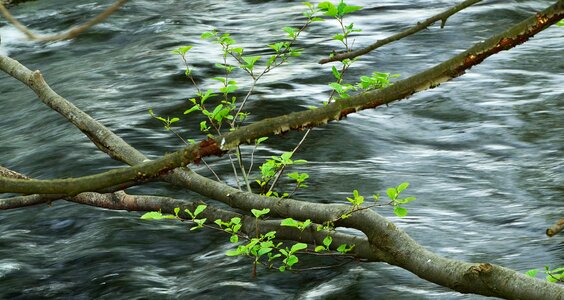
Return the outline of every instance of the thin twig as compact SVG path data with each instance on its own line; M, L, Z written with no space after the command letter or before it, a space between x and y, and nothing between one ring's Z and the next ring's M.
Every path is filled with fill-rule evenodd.
M283 172L286 166L284 164L278 172L277 175L274 180L268 191L269 192L271 192L277 183ZM300 141L292 151L292 157L301 146L303 142L304 142L308 135L311 131L311 129L308 129Z
M24 25L21 23L14 17L9 12L1 2L0 4L0 11L7 20L11 23L18 29L24 33L29 39L38 41L43 42L47 42L71 39L74 38L91 27L103 21L116 11L123 5L128 1L126 0L118 0L116 2L101 13L89 21L79 26L74 27L70 28L67 32L61 34L49 35L48 36L42 35L37 35L30 30Z
M240 147L241 146L237 146L236 148L236 152L240 169L247 188L247 190L250 194L252 191L249 182L247 174L245 170L244 164L242 158Z
M351 59L368 53L378 48L387 44L401 39L424 29L435 23L436 21L441 20L441 28L443 28L448 18L452 15L463 9L481 1L482 0L466 0L458 5L454 6L443 12L425 20L424 22L419 22L414 26L402 32L381 40L379 40L365 48L350 52L346 52L333 55L332 57L321 59L318 64L325 64L330 62L339 61L346 59Z

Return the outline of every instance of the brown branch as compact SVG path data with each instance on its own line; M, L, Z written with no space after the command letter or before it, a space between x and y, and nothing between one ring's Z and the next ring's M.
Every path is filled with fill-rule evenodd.
M220 140L212 139L188 146L181 150L164 156L158 160L147 162L127 168L115 169L104 173L76 178L47 180L25 180L0 177L0 192L54 194L65 193L71 195L86 191L95 190L129 181L145 180L163 175L175 168L199 161L202 157L221 154L243 143L248 143L260 137L272 134L278 134L291 130L300 130L306 127L321 126L331 121L340 120L348 114L375 107L405 98L417 92L432 88L461 75L473 66L479 64L486 58L503 50L507 50L524 42L534 35L560 20L564 17L564 1L559 1L544 10L503 32L475 45L466 51L436 66L404 80L399 81L386 89L371 91L338 101L316 109L297 112L282 116L263 120L243 127L226 135ZM48 88L39 71L32 72L15 61L5 56L0 56L0 68L17 79L27 84L41 97L42 89Z
M90 193L86 192L75 196L76 197L69 197L64 194L39 194L29 195L0 199L0 210L14 209L29 206L37 205L46 203L50 203L56 200L63 199L75 202L86 201L80 199L87 199L94 196L90 195L99 193ZM139 182L129 182L100 190L100 194L115 196L114 193L118 191L124 190L135 185L139 184ZM0 166L0 176L3 176L13 178L31 179L31 178L18 172Z
M546 231L546 235L550 237L551 237L561 232L564 228L564 219L561 219L547 229Z
M527 298L531 299L558 298L564 296L564 288L557 285L527 277L514 271L490 264L471 264L447 259L436 255L424 249L392 223L370 210L363 210L336 225L360 229L368 237L369 249L384 261L406 269L429 281L466 293L470 292L484 295L511 298ZM271 208L271 214L302 220L309 218L315 222L321 222L333 219L349 209L349 206L324 204L321 208L319 204L303 202L289 199L274 199L246 193L200 176L188 170L177 169L165 178L169 181L185 185L202 194L248 211L252 208ZM480 62L486 57L505 49L507 45L522 43L530 36L517 34L510 38L503 36L496 41L494 47L488 49L487 44L482 47L474 48L475 52L463 52L463 66L451 66L444 72L442 64L438 66L438 75L446 76L453 72L458 77L464 70ZM537 14L538 26L532 25L533 31L539 32L551 19L542 14ZM440 83L449 80L435 75L432 79ZM209 141L199 146L206 148L214 145ZM562 2L556 6L562 18ZM413 86L420 87L423 82L417 81ZM396 91L404 91L400 86ZM345 115L354 111L346 111Z
M390 43L401 39L425 29L439 20L441 21L441 28L444 28L448 17L472 5L481 1L482 0L466 0L458 5L454 6L443 12L425 20L425 21L416 23L418 24L404 31L381 40L379 40L367 47L349 52L338 53L326 58L320 60L318 64L324 64L336 61L342 61L345 59L351 59L368 53L378 48Z
M128 1L126 0L117 0L116 2L101 13L89 21L81 25L70 28L66 33L44 36L46 35L38 35L34 33L25 26L14 17L11 14L5 6L0 2L0 11L5 18L11 23L19 30L25 34L29 39L42 42L47 42L65 40L74 38L91 27L103 21L116 11L123 5Z

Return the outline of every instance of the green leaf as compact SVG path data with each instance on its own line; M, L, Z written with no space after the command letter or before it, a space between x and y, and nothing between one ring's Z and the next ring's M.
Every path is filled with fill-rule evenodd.
M255 144L258 145L267 140L269 138L267 137L262 137L260 138L255 141Z
M325 12L325 15L333 17L336 17L338 13L337 7L335 7L335 5L330 2L322 2L318 4L318 8L322 11Z
M257 219L264 215L269 213L271 209L265 208L261 210L253 209L251 209L252 214L253 214Z
M259 252L257 253L259 257L263 255L272 251L272 248L261 248L257 251Z
M359 10L363 8L362 6L345 6L343 9L341 14L343 15L351 13Z
M528 270L528 271L524 273L528 276L532 277L536 277L536 276L539 271L538 269L530 269L532 270Z
M216 33L214 32L205 32L201 34L201 39L206 39L216 36Z
M284 26L283 31L287 32L290 38L295 38L296 36L296 31L300 30L299 29L290 27L285 27Z
M409 186L409 182L404 182L397 187L397 192L398 194L402 192L404 190Z
M231 234L230 241L232 243L237 243L238 241L238 236L234 234L232 236Z
M327 250L326 249L326 247L322 246L316 246L314 250L315 252L319 252Z
M190 50L193 46L183 46L171 51L173 53L179 54L183 56L187 53L186 52Z
M235 224L232 228L233 233L237 233L240 229L242 226L242 224Z
M238 88L238 86L234 85L229 85L225 87L219 89L219 91L225 94L227 94L235 92Z
M231 52L238 54L238 55L242 55L244 50L242 49L244 48L231 48L231 50L230 48Z
M178 207L174 208L175 217L176 216L177 216L177 218L180 211L180 209L181 208Z
M286 259L285 258L285 263L290 267L297 263L299 260L297 256L293 255L291 255L291 256Z
M388 188L386 191L386 192L388 196L391 200L395 200L396 199L398 195L396 189L394 188Z
M220 105L216 106L212 113L211 114L213 119L213 116L217 115L223 108L223 104L218 104Z
M337 34L333 36L333 39L343 42L345 37L343 34Z
M206 121L202 121L201 123L200 121L200 130L206 132L204 131L208 131L209 129L208 125L207 127L207 123Z
M184 114L188 114L194 111L200 110L200 106L198 105L194 105L193 107L185 111L184 110Z
M242 66L249 69L250 70L252 70L255 64L261 57L262 56L242 56L242 59L245 61L246 65Z
M228 250L226 253L227 256L238 256L242 254L238 249L236 250Z
M296 227L298 227L299 222L291 218L287 218L281 221L281 226Z
M294 244L291 248L291 253L295 253L296 252L307 248L307 244L303 243L296 243L298 244Z
M163 216L161 212L154 211L152 212L148 212L142 215L140 218L146 220L158 220L163 219Z
M341 74L340 73L335 66L332 66L332 72L335 78L338 80L341 78Z
M207 208L207 205L205 205L201 204L203 205L198 205L195 210L194 212L194 216L197 216L198 215Z
M329 86L337 92L339 93L343 93L344 91L344 90L341 84L334 82L332 83L330 83Z
M404 217L406 216L408 212L407 209L404 208L399 206L395 206L394 209L394 214L395 214L399 217Z
M330 236L326 236L323 241L323 243L327 248L331 245L332 241L332 237Z
M408 203L412 201L416 200L416 197L408 197L404 199L397 199L395 200L397 203L404 204Z

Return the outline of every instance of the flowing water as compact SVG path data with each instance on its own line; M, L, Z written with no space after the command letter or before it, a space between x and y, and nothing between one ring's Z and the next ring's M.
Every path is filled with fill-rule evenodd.
M522 272L547 265L562 266L564 259L563 237L546 238L543 230L563 216L564 76L564 28L551 27L523 45L490 58L460 78L387 107L362 112L313 131L297 157L310 161L298 169L310 173L310 186L295 197L309 201L342 203L354 188L366 196L407 180L411 183L407 193L418 197L409 206L409 217L398 219L386 208L377 209L433 252L456 259L499 264ZM53 204L0 212L0 299L70 298L75 299L134 299L295 298L306 299L339 298L380 299L474 299L480 296L463 295L425 281L404 270L381 263L352 264L297 274L260 270L258 279L251 279L249 261L224 256L230 246L225 235L207 230L192 232L180 223L140 221L138 213L104 210L60 201ZM300 26L303 7L298 1L159 1L137 0L74 40L43 45L30 42L4 20L0 20L1 54L11 56L32 69L39 69L54 89L153 159L181 147L180 142L147 114L149 107L162 115L181 116L195 90L184 77L180 59L168 51L184 44L194 45L188 56L201 86L215 85L209 78L219 74L212 64L221 60L217 46L199 39L199 34L214 28L231 34L250 53L266 54L260 47L283 38L282 26ZM36 178L62 178L102 172L121 165L100 152L72 125L42 104L27 87L2 73L0 77L0 164ZM402 79L444 60L552 3L549 1L485 1L450 18L444 30L436 26L362 57L348 75L350 79L376 71L399 73ZM320 105L329 93L330 66L315 63L338 46L330 37L339 29L334 21L312 25L300 43L305 55L272 72L261 81L248 107L254 120ZM366 8L348 19L364 30L354 37L357 48L395 33L452 5L452 1L386 1L349 1ZM60 31L90 18L112 3L106 0L54 1L32 1L11 9L14 14L32 29L45 34ZM257 155L261 158L291 150L302 134L291 133L270 139ZM206 199L181 189L153 184L132 191L147 194L164 194L192 200ZM179 130L186 137L197 138L197 121L182 117ZM229 174L229 163L215 159L214 168L222 174ZM307 265L332 264L332 260L305 259ZM249 85L241 78L241 88Z

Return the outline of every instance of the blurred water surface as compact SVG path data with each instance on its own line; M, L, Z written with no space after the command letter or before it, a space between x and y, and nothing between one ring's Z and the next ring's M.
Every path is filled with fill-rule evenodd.
M367 196L404 181L412 183L407 192L419 199L411 204L408 218L395 219L389 209L378 209L427 248L442 255L472 262L491 262L521 271L564 263L563 237L545 238L543 230L563 214L564 78L564 29L553 27L539 34L523 45L490 58L460 78L395 104L349 116L346 120L314 130L298 156L311 162L299 168L311 175L310 187L296 195L300 200L341 203L355 188ZM111 211L56 201L52 207L42 206L0 212L0 299L70 298L75 299L212 299L228 295L233 298L476 299L480 296L462 295L420 279L405 270L383 264L351 264L327 270L288 274L259 270L259 277L252 280L250 263L223 255L230 246L224 235L209 231L189 232L183 224L139 221L139 213ZM30 68L41 70L51 87L152 158L182 147L178 140L147 115L149 107L163 115L181 115L195 89L183 78L181 60L168 51L186 43L195 46L188 54L200 84L209 86L215 83L208 79L218 73L213 64L221 60L217 46L199 39L199 35L214 28L229 33L251 53L259 53L264 45L283 38L282 27L301 25L303 6L296 1L136 1L132 1L110 18L74 40L43 45L26 41L12 26L0 19L1 54L12 56ZM45 106L24 85L0 73L0 164L37 178L56 178L93 174L122 165L98 151L78 130ZM452 56L548 5L552 1L486 1L450 18L444 30L435 26L363 57L349 73L349 79L376 71L399 73L403 79ZM334 22L315 23L300 42L305 55L265 76L248 108L256 120L318 105L329 95L330 67L316 62L338 46L330 38L338 29ZM364 30L354 37L357 48L400 31L452 5L452 1L387 1L349 1L366 8L347 20ZM11 10L24 24L43 34L60 31L94 16L112 1L30 1ZM257 154L262 158L292 149L302 134L290 133L270 140ZM178 189L155 184L135 189L137 193L164 194L197 201L201 196ZM196 120L181 119L179 131L187 137L197 137ZM218 171L227 175L230 166L224 160L213 163ZM311 265L333 261L304 259Z

